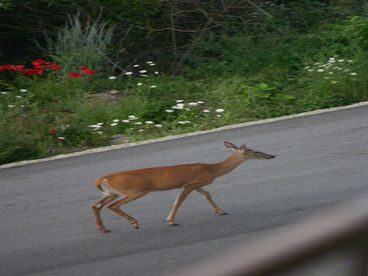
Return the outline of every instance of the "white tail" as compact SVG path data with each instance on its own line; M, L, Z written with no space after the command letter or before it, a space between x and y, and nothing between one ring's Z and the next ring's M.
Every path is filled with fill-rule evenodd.
M109 232L104 226L100 214L101 207L106 206L129 221L134 228L139 228L138 220L121 210L120 206L141 197L150 192L167 190L177 188L182 188L181 192L178 196L171 211L166 219L169 225L175 225L174 218L179 207L189 193L195 190L205 196L212 208L214 212L221 215L225 214L215 203L212 199L210 194L202 187L212 183L216 177L226 174L235 168L246 159L271 159L276 156L249 149L244 145L238 147L231 143L224 141L225 147L230 148L234 151L232 155L223 161L218 163L211 164L203 163L197 163L157 167L125 171L117 172L97 178L96 187L103 192L103 197L92 206L98 230L102 232Z

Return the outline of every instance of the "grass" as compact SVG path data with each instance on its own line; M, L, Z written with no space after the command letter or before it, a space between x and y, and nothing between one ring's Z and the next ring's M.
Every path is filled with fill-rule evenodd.
M152 61L132 66L131 71L121 76L112 76L101 71L94 75L87 75L74 79L69 79L61 72L43 76L26 77L21 75L11 76L0 82L0 164L16 161L43 157L116 143L122 140L136 141L176 134L209 129L231 124L336 106L367 100L368 62L364 40L368 32L368 19L355 17L305 34L282 34L253 38L245 34L236 34L232 36L205 40L181 75L176 77L160 72Z

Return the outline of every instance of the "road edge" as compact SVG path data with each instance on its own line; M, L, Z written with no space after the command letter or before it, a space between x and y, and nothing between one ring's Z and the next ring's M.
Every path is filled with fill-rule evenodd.
M298 118L321 114L326 113L344 110L351 109L364 106L368 106L368 101L345 106L329 108L289 115L273 118L265 119L254 121L236 124L229 125L209 130L203 131L199 131L188 133L168 136L142 141L109 146L97 148L76 152L65 154L58 155L50 157L39 159L21 161L0 165L0 170L10 168L33 164L57 160L86 155L96 153L100 153L120 149L161 142L200 135L209 133L213 133L221 131L251 126L264 124L276 122Z

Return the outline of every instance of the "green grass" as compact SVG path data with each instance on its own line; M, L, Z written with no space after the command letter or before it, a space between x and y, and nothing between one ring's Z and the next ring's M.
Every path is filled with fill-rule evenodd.
M156 67L143 62L133 75L124 75L110 81L108 73L99 72L95 75L86 76L76 79L68 79L61 72L47 76L15 77L8 81L2 80L0 86L3 92L0 96L0 164L27 159L37 158L111 144L114 136L122 133L131 141L136 141L176 134L209 129L231 124L348 104L368 100L368 58L364 39L368 34L368 19L353 17L339 23L324 26L308 33L299 34L288 31L282 34L273 34L256 38L243 34L214 39L209 37L193 55L191 62L177 78L164 73L155 74ZM141 76L138 70L148 69L147 77ZM118 92L111 94L112 89Z

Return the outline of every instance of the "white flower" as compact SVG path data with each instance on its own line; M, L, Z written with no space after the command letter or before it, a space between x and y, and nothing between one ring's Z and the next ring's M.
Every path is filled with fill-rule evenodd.
M152 85L152 86L149 87L151 88L156 88L157 86L156 85Z
M19 99L24 98L21 96L17 95L16 98Z
M144 130L143 129L139 129L139 132L144 132Z
M132 72L126 72L125 75L132 75L134 73Z
M142 86L144 84L140 82L136 84L138 85L136 86Z
M307 66L303 69L307 70L311 67L309 66Z
M330 72L327 74L331 75L335 73L334 72Z
M184 121L184 123L188 124L192 122L189 121Z
M189 106L197 106L199 104L196 102L191 102L190 101Z
M148 77L148 75L144 74L139 75L142 77Z
M97 131L98 134L103 134L103 132L101 131Z
M19 91L24 93L28 91L27 89L20 89Z
M309 72L313 72L315 70L313 69L308 69Z
M15 106L16 105L9 104L8 107L10 108L14 108Z
M333 84L336 84L337 82L338 81L334 80L330 82Z
M65 140L65 138L60 136L60 137L55 138L58 140Z
M141 122L136 122L133 124L137 125L141 125L143 123Z
M162 128L162 125L160 124L156 124L155 127L160 128Z
M323 69L318 69L317 72L323 72L325 70Z
M330 63L334 63L335 62L335 58L334 57L330 57L328 62Z
M185 101L183 100L176 100L177 103L181 103Z
M1 91L0 93L4 95L7 95L9 93L6 91Z
M216 117L220 118L222 116L220 115L216 115Z
M179 102L176 106L172 106L173 109L179 109L180 110L184 108L184 104L180 103Z
M345 61L343 60L345 59L339 59L338 62L340 62L340 63Z
M99 125L90 125L87 127L94 128L95 130L101 128L101 126Z
M216 109L215 111L219 113L225 112L224 111L224 109Z
M185 124L185 122L183 121L178 121L178 124Z
M148 64L151 66L155 66L157 64L152 63Z
M205 102L203 101L197 101L198 104L203 104Z
M150 61L145 62L148 64L152 64L154 62Z
M138 64L134 64L136 65L134 65L132 66L136 68L140 66Z
M157 75L160 73L157 71L155 71L154 74Z
M314 65L318 65L322 63L319 62L315 62L317 63L314 63Z
M353 63L353 60L347 60L348 63Z
M111 76L107 79L112 80L114 80L118 77L114 76Z
M111 123L110 126L116 126L118 124L116 123Z
M124 123L129 123L130 121L125 119L121 121Z
M207 109L206 109L201 112L207 113L211 112Z
M128 119L133 120L135 120L139 118L134 115L130 115L129 114Z
M119 122L119 119L114 119L113 122L115 123Z
M168 110L164 110L168 113L172 113L174 111L170 109L166 109Z
M145 121L145 124L153 124L153 121Z
M358 74L354 72L351 72L350 75L352 76L356 76Z
M143 73L147 73L147 70L140 70L139 72L143 74Z
M103 125L102 121L101 123L97 123L96 125L101 126Z

